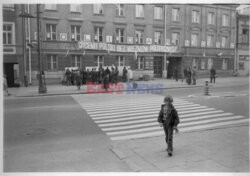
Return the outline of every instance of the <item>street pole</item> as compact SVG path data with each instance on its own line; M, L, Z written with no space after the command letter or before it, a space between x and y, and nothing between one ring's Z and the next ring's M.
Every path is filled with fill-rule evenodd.
M47 92L46 85L44 83L45 80L43 80L43 76L41 76L45 74L42 72L41 65L42 67L41 60L41 45L40 47L41 43L40 30L40 4L37 4L37 41L38 45L37 49L38 57L38 73L39 71L38 75L39 85L38 92L41 93L45 93Z
M29 62L29 83L31 86L32 82L32 78L31 75L32 77L31 70L31 47L30 45L28 49L29 51L29 56L28 54ZM29 37L28 35L29 39L28 37L28 43L31 43L31 29L30 22L30 18L26 19L28 20L27 23L28 33ZM30 7L28 3L27 8L28 15L30 12Z
M239 29L239 18L238 20L239 16L237 10L236 13L236 37L235 52L235 73L239 72L238 71L238 57L239 59L238 54L238 39L239 31L238 33Z
M23 15L22 17L22 30L23 46L23 61L24 77L24 86L27 87L28 85L27 81L26 68L26 38L25 23L25 19ZM25 6L23 3L22 8L22 12L24 15L25 11Z

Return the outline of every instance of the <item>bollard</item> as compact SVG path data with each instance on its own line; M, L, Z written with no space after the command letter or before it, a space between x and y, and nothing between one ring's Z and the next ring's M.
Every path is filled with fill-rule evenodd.
M210 95L209 90L209 88L208 81L205 81L205 84L204 95Z

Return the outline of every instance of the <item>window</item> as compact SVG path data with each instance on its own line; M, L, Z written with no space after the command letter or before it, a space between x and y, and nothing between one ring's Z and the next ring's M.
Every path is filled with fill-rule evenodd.
M158 32L158 31L154 33L154 43L160 45L158 44L162 44L161 43L162 32Z
M180 9L178 8L173 8L172 11L172 21L180 21Z
M81 12L81 8L80 4L71 4L70 7L70 11L73 12Z
M102 42L103 40L103 28L101 27L94 27L94 32L95 34L94 41L98 42Z
M101 65L104 66L104 56L96 56L97 65L98 69Z
M224 14L223 16L222 14L222 26L229 26L229 16Z
M57 55L47 55L47 69L50 70L56 70L58 68Z
M213 47L214 43L214 35L208 34L207 37L207 47Z
M180 34L176 32L173 32L172 35L172 44L175 45L179 45Z
M81 37L80 32L80 28L82 27L73 25L71 27L71 41L80 41Z
M95 4L93 5L94 11L93 9L94 13L95 14L103 14L103 5L101 4Z
M144 5L136 5L136 17L143 18L144 16Z
M137 68L140 69L144 69L145 63L145 57L143 56L138 56L137 59Z
M136 30L135 33L136 34L135 41L136 44L142 44L143 42L143 31L141 30Z
M206 60L205 59L201 59L201 67L199 67L203 70L207 69L206 68Z
M118 66L125 66L125 57L123 56L117 56L117 60Z
M71 65L72 67L76 67L80 68L81 66L81 56L79 55L72 55L72 60Z
M46 39L49 40L56 40L56 25L54 24L46 24Z
M213 66L213 59L211 58L209 58L207 62L207 69L210 70Z
M158 20L162 20L163 18L163 7L159 6L155 6L154 9L154 19Z
M117 4L116 7L116 16L124 16L124 4Z
M191 46L193 46L197 47L198 45L198 34L191 34Z
M208 24L213 25L215 25L215 13L211 12L209 12L208 15Z
M45 4L45 9L48 10L56 10L56 4Z
M117 28L116 31L116 42L119 43L124 43L124 29L120 28Z
M226 36L222 36L221 41L221 47L223 48L227 48L228 46L228 37Z
M11 45L15 44L14 33L15 35L14 30L14 23L6 23L2 22L4 23L3 26L3 44L6 45Z
M227 70L228 60L224 58L223 57L222 64L222 70Z
M193 10L192 13L192 23L199 23L200 19L200 15L199 11Z
M198 70L198 58L194 58L192 62L192 65L193 69L195 66Z

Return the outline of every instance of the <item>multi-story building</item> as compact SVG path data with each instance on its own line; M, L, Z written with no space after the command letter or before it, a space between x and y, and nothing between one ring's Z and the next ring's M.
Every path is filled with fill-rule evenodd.
M238 35L236 39L237 39L236 50L236 54L237 68L239 74L242 75L249 75L249 58L250 60L249 53L249 23L250 17L249 19L250 14L249 9L250 11L250 6L245 6L244 8L240 8L237 12L237 31Z
M209 75L209 70L213 65L219 75L232 75L235 65L234 57L235 49L236 21L236 5L177 5L173 4L169 5L161 4L85 4L81 5L77 4L43 4L41 7L42 56L43 62L43 67L47 80L61 79L66 67L77 67L81 68L85 67L89 69L93 67L118 65L120 69L120 75L124 66L129 67L133 70L134 79L138 79L141 75L149 75L152 77L158 77L171 78L173 74L173 68L178 68L180 77L182 75L184 68L197 66L200 77ZM37 54L35 46L31 52L31 64L25 67L30 68L33 81L36 81L37 65ZM36 19L30 19L30 25L31 43L35 43L37 39ZM32 16L36 16L36 5L29 5L29 12Z

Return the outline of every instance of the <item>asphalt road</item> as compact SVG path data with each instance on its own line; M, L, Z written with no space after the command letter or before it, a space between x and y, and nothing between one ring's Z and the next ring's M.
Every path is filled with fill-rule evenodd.
M97 172L102 171L118 171L122 172L131 171L129 167L116 156L111 150L112 146L112 142L100 129L73 98L70 96L53 96L49 97L40 97L26 98L6 99L4 102L4 172L27 172L60 171L64 172L69 171L82 171L80 172L95 171ZM237 115L249 116L249 102L248 85L244 86L239 86L235 85L230 87L213 87L213 95L224 95L222 96L202 96L203 92L203 88L182 89L165 89L163 95L168 94L188 100L192 102L223 110L226 112L231 112ZM242 95L247 93L247 97Z

